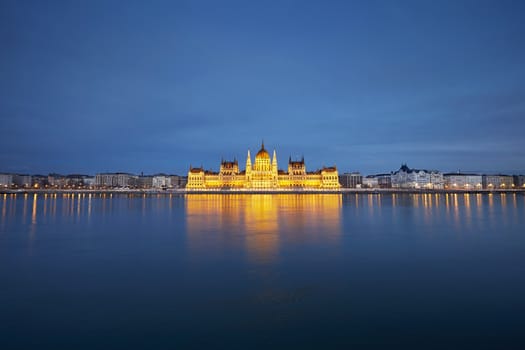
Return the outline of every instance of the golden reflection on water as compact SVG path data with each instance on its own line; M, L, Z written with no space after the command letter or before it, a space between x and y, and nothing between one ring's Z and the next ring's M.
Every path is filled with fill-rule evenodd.
M33 196L32 205L31 219L30 232L30 237L31 241L33 239L36 232L37 224L37 212L38 194L35 193Z
M37 220L37 205L38 195L35 193L33 196L32 211L31 220L33 225L36 224Z
M88 216L88 220L91 216L92 206L92 195L91 192L88 196L88 206L87 210Z
M23 197L24 198L23 201L23 218L25 221L27 210L27 201L28 195L26 192Z
M4 194L3 196L2 213L2 219L4 219L4 221L6 216L7 210L7 194Z
M465 206L465 213L467 218L467 222L470 222L471 220L471 204L470 202L471 194L464 194L463 198Z
M307 240L315 240L317 236L330 235L329 240L340 234L340 229L342 198L339 194L311 194L306 195L280 194L226 195L222 194L190 194L185 196L188 242L191 248L196 249L203 248L210 239L221 239L220 244L235 244L237 239L245 248L249 260L260 262L272 262L278 257L281 240L301 242ZM215 235L226 235L220 238Z

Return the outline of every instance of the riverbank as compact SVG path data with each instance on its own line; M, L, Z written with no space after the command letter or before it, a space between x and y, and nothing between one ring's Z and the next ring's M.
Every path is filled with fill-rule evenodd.
M506 193L521 193L525 194L525 189L477 189L473 190L451 189L395 189L391 188L385 189L361 189L345 188L338 190L263 190L258 191L252 190L197 190L175 189L164 190L144 189L0 189L0 194L98 194L130 194L153 195L174 195L197 194L451 194Z

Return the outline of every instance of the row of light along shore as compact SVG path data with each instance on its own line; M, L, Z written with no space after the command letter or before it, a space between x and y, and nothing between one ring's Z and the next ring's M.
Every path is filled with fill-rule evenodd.
M525 189L525 175L493 174L477 174L456 172L452 173L445 173L435 170L413 169L404 164L399 170L388 173L369 175L365 176L358 172L338 174L338 180L342 189L392 189L467 190L498 190ZM118 189L145 189L160 190L183 189L187 186L188 176L160 174L150 175L138 175L126 173L101 173L94 176L78 174L64 175L57 174L41 175L36 175L5 173L0 173L0 189L73 189L77 190Z

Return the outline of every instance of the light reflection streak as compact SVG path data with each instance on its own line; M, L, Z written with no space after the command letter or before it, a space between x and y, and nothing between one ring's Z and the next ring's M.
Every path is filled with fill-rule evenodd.
M470 228L472 220L471 206L470 197L471 196L469 193L465 193L463 196L464 205L465 209L465 222L466 226Z
M423 207L424 219L425 224L429 225L431 222L431 214L432 210L431 199L429 194L423 194L422 197L422 203Z
M373 214L374 210L374 198L373 194L368 194L367 200L368 204L368 209L371 214Z
M23 207L23 221L25 222L27 210L27 202L28 194L26 193L24 194Z
M67 196L68 195L64 194L62 196L62 216L66 216L70 213L68 213L69 207L69 202L66 200Z
M32 224L36 224L37 218L37 203L38 195L35 193L33 197L32 210L31 221L32 219Z
M33 197L32 208L31 220L30 233L30 237L31 241L33 239L36 232L37 222L37 206L38 196L36 192Z
M91 192L88 196L88 220L91 216L92 206L92 196Z
M415 194L413 194L411 195L413 206L417 208L419 207L419 195Z
M4 194L3 197L2 214L2 220L4 221L6 217L7 207L7 194Z
M77 219L80 219L81 207L81 195L79 192L77 199Z
M503 213L504 212L505 212L507 204L507 198L506 193L501 193L500 196L500 200Z
M7 194L4 194L3 196L2 209L2 216L0 221L2 226L2 230L3 232L7 219L7 198Z
M57 199L57 194L54 194L53 197L52 214L53 221L56 217L56 213Z
M73 217L75 212L75 205L74 194L70 194L69 196L68 194L68 199L70 202L70 209L68 215L71 217Z
M456 225L457 226L459 227L460 225L459 204L458 199L458 195L459 194L456 193L452 194L453 202L454 217Z

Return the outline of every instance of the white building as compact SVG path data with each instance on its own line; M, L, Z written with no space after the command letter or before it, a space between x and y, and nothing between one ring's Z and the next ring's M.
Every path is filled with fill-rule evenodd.
M164 189L172 187L171 178L170 176L164 175L154 175L152 181L152 187L155 188L160 189Z
M362 180L362 187L365 188L379 188L379 184L378 179L376 176L370 175L369 176L363 177Z
M431 170L411 169L405 164L403 164L400 169L392 174L391 179L393 188L425 189L444 189L444 181L443 174L436 170Z
M499 174L495 175L482 175L482 184L484 189L510 189L514 187L514 180L513 176Z
M445 187L447 189L460 189L464 190L475 189L482 189L482 176L475 174L450 173L449 173L444 175Z
M0 174L0 187L5 187L3 188L10 187L11 187L13 183L13 175L11 174L7 174L3 173L5 174Z

